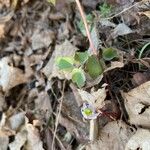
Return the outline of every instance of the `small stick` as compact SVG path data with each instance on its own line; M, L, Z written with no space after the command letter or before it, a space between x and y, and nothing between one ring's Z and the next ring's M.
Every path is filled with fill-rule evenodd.
M58 125L59 124L59 120L61 112L63 102L64 96L64 92L65 88L66 80L64 80L63 85L62 94L59 108L58 113L58 115L56 117L55 128L52 142L52 147L51 145L52 150L54 150L55 139Z
M96 50L92 41L90 33L88 27L87 23L86 18L81 5L79 0L75 0L80 12L81 16L83 20L84 25L86 30L87 36L90 43L90 46L92 50L94 55L97 55L97 50Z

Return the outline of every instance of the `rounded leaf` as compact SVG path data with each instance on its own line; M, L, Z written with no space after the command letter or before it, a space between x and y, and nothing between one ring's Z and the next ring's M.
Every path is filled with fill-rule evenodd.
M85 52L76 52L74 58L77 62L84 64L87 59L88 59L89 55L87 51Z
M107 48L103 49L103 54L102 52L103 58L107 61L109 61L118 56L117 53L117 51L115 49L111 48Z
M80 88L84 86L85 84L86 79L84 73L82 69L75 68L74 70L73 68L72 75L72 81L77 84L78 87Z
M101 73L102 75L103 70L102 66L100 62L96 57L96 56L93 55L89 57L86 64L86 68L89 74L92 78L97 78Z
M56 59L56 63L60 70L70 71L74 68L73 63L74 63L74 59L71 57L59 57Z

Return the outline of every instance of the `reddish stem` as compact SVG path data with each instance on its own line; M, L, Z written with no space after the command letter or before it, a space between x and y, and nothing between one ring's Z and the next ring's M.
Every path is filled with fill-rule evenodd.
M88 27L85 15L82 8L79 0L75 0L80 12L81 16L83 20L84 25L86 30L87 36L90 43L90 46L92 50L94 55L97 55L97 50L96 50L92 41L90 33Z

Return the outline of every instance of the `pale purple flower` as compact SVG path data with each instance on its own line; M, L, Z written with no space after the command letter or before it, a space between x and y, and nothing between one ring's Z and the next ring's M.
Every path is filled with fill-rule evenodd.
M84 118L87 119L96 119L100 113L96 112L96 110L93 106L88 103L83 103L83 106L81 108L81 112Z

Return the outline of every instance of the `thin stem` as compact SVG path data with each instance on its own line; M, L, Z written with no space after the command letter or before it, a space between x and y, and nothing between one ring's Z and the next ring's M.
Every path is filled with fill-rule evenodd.
M81 16L83 20L84 25L86 30L87 36L90 43L90 46L92 50L94 55L97 55L97 50L96 50L92 41L90 33L88 27L85 15L82 8L79 0L75 0L80 12Z
M66 81L65 79L63 83L62 95L60 101L60 102L57 118L56 116L55 128L52 142L52 147L51 145L52 150L54 150L55 139L58 125L59 124L59 120L61 112L63 101L64 97L64 93Z

